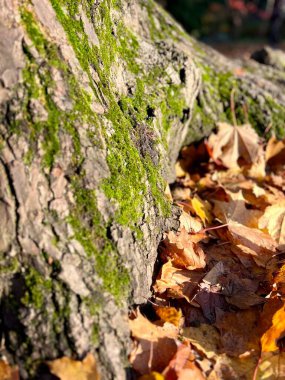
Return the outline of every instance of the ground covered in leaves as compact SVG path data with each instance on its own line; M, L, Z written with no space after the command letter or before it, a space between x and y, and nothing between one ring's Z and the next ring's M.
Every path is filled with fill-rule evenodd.
M133 311L129 317L133 340L133 348L130 360L137 376L140 380L259 379L285 379L285 312L284 307L285 285L285 204L285 141L277 141L273 136L267 144L257 135L250 125L237 126L233 114L234 126L220 122L216 131L206 141L183 148L177 167L177 180L171 189L172 199L182 210L179 232L169 231L159 247L159 266L153 286L153 297L142 307Z

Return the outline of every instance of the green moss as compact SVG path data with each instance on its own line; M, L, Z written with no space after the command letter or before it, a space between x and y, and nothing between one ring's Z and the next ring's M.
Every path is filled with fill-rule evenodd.
M51 292L52 288L52 279L45 279L35 268L29 267L25 276L25 284L27 288L25 295L21 300L24 305L28 306L33 305L33 307L39 310L43 310L45 302L45 295Z
M102 221L99 213L97 209L97 203L94 191L82 188L77 179L73 181L74 193L76 200L76 206L72 211L69 221L74 230L74 237L81 243L90 259L94 258L94 265L96 273L102 278L104 289L111 293L118 302L126 296L128 291L129 281L128 273L119 259L115 247L112 246L106 235L106 227Z

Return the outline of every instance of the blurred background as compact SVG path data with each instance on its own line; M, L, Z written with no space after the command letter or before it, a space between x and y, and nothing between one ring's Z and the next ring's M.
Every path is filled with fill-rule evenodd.
M227 55L232 56L237 56L242 52L243 55L249 54L254 50L265 44L269 44L273 46L283 47L282 41L284 36L285 6L285 0L158 0L183 26L187 31L197 38L213 46Z

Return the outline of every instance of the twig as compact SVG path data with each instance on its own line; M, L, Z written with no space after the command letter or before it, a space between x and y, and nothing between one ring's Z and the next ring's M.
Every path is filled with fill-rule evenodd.
M228 223L222 225L211 227L210 227L203 229L197 233L203 233L211 230L215 230L220 228L227 227L228 225Z
M235 89L233 88L231 92L230 103L231 112L234 126L237 126L237 121L235 111L235 102L234 97L235 93Z
M253 378L252 380L257 380L257 376L258 370L262 360L260 356L259 359L254 371Z

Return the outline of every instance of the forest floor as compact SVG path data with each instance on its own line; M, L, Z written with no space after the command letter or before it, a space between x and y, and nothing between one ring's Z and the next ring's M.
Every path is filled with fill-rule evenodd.
M217 131L205 141L183 148L176 166L177 179L167 194L182 211L179 231L168 231L159 247L159 266L153 286L153 297L142 307L134 310L129 317L133 340L133 348L130 360L138 378L142 380L226 380L241 379L262 380L285 379L285 312L284 308L285 286L285 165L285 140L279 141L273 136L266 144L249 125L237 126L233 112L233 125L219 122Z

